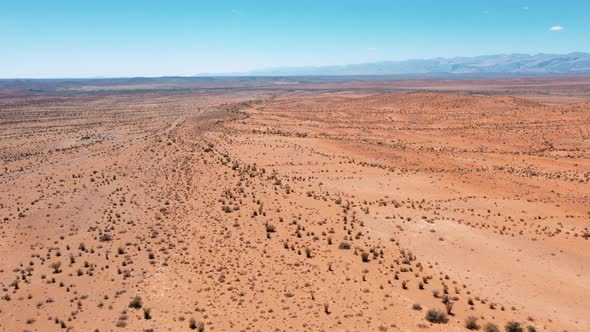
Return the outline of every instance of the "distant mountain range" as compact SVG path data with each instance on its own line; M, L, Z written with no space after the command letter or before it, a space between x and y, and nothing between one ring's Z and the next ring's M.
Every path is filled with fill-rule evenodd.
M296 76L317 75L321 76L368 75L383 75L450 74L485 75L494 74L519 75L523 74L528 75L590 74L590 54L586 53L577 52L568 54L538 54L534 55L522 54L507 54L466 57L421 59L400 61L386 61L370 63L330 66L308 67L282 67L257 70L245 73L239 75L268 76Z

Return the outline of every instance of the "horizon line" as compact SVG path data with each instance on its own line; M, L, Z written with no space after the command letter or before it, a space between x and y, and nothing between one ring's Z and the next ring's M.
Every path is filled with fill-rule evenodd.
M300 75L298 74L291 75L269 74L255 74L259 72L278 70L309 69L315 69L341 67L385 63L399 63L413 61L422 61L446 59L450 60L457 59L471 59L483 57L506 56L520 55L533 57L542 55L555 56L566 56L574 54L581 54L590 56L590 52L580 51L572 51L567 53L546 53L542 52L532 53L505 53L483 54L472 56L433 57L411 58L400 60L381 60L366 62L361 62L344 64L312 65L280 65L263 68L253 69L237 72L223 72L199 73L192 75L174 75L144 76L140 75L124 76L101 76L103 75L62 77L57 76L47 77L0 77L0 80L80 80L103 79L130 79L153 78L181 78L214 77L341 77L364 76L370 77L375 76L413 76L446 75L459 76L464 75L485 76L489 75L524 76L557 76L562 75L566 76L590 74L590 72L586 73L510 73L501 72L471 73L436 72L424 73L386 74L311 74Z

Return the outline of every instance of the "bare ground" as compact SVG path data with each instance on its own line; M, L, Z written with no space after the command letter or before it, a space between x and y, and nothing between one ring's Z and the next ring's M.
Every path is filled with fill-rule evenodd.
M373 83L337 87L332 83L315 91L240 91L171 93L160 91L144 93L5 97L0 108L0 288L0 331L90 331L143 330L300 331L464 331L470 315L481 329L490 322L502 329L510 321L548 331L589 331L590 283L590 161L590 105L580 97L578 84L569 100L565 89L552 102L538 103L548 96L537 93L526 98L510 96L478 96L451 93L369 93ZM428 309L441 309L449 322L433 323L426 319Z

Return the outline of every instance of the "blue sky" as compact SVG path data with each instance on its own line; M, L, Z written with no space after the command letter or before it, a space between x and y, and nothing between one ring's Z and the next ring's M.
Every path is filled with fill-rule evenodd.
M0 0L0 77L70 77L190 75L209 72L232 72L280 66L331 65L417 58L464 56L503 53L567 53L575 51L590 52L590 0L383 0L293 1L285 0L263 1L185 0Z

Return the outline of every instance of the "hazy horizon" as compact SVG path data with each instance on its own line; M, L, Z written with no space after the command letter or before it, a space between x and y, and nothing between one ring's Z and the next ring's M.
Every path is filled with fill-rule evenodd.
M444 2L422 0L414 1L324 1L320 3L305 1L276 3L271 1L222 1L214 3L183 1L127 1L123 4L110 0L90 4L67 0L48 2L36 0L25 3L17 2L6 3L0 16L0 29L5 46L0 56L0 78L59 78L135 77L188 76L203 74L240 73L278 67L314 67L421 59L467 57L496 54L567 54L573 52L590 52L584 37L590 34L590 26L587 21L588 4L583 1L564 0L557 7L554 2L517 0L477 1L456 0Z

